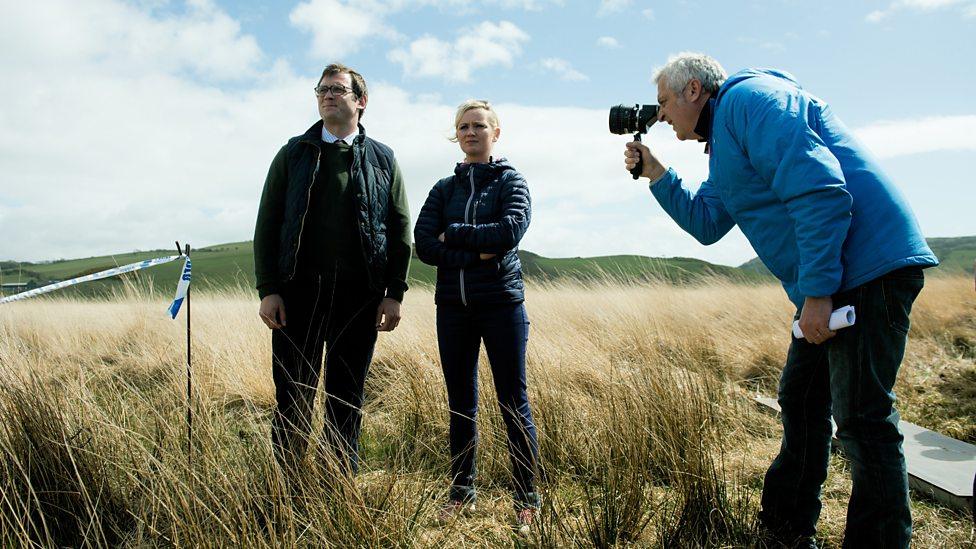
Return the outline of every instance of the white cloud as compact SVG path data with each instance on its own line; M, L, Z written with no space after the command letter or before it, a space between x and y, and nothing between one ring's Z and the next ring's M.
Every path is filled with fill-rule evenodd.
M976 16L976 3L972 0L895 0L889 4L887 8L870 12L864 19L870 23L878 23L898 11L904 11L929 12L943 9L954 8L960 8L964 17L970 18Z
M424 8L434 8L458 14L470 14L478 11L478 4L510 10L539 11L550 5L562 6L565 0L482 0L475 2L468 0L305 0L290 11L289 18L292 25L312 35L311 54L325 61L333 60L357 52L367 44L370 39L397 40L404 38L387 20L399 12ZM430 41L422 38L423 42L417 47L423 49L431 45Z
M388 53L388 59L401 65L407 77L441 77L447 80L465 82L470 80L472 73L476 70L494 66L512 67L515 58L522 54L522 45L530 39L529 35L512 23L507 21L495 23L485 21L476 26L460 30L457 37L453 43L427 35L413 41L405 48L398 48Z
M650 8L646 8L641 12L644 17L649 20L654 20L655 18L655 14L654 10Z
M526 11L541 11L548 5L562 6L565 4L564 0L486 0L486 3L491 4L498 5L505 9L522 9Z
M396 30L385 24L383 15L389 6L372 0L363 2L349 3L338 0L308 0L295 7L289 15L290 22L298 28L313 35L311 54L325 60L333 60L357 51L363 44L366 39L375 36L390 39L397 37Z
M105 70L127 67L134 67L143 72L160 70L174 72L188 72L208 80L233 80L253 76L263 55L253 37L241 34L239 24L217 8L208 0L188 2L183 13L156 19L128 5L108 0L94 0L75 3L53 0L42 9L29 3L12 3L5 7L3 20L0 25L0 59L6 70L27 69L34 65L59 66L68 74L72 74L74 62L96 57Z
M389 10L397 11L410 8L431 7L442 9L450 9L457 13L469 13L473 11L473 5L479 2L468 0L384 0L384 7ZM565 0L481 0L480 3L490 6L496 6L510 10L540 11L549 6L565 6Z
M753 45L761 49L773 52L782 53L788 50L782 42L768 40L761 40L761 39L749 36L739 36L736 40L740 43Z
M585 81L589 79L586 75L573 68L569 62L560 58L544 58L540 63L543 69L554 73L560 77L560 79L567 81Z
M876 156L883 159L901 156L939 151L976 151L976 115L962 115L958 116L941 116L902 120L880 121L855 130L856 134Z
M622 12L633 4L633 0L601 0L599 9L598 10L598 15L602 17L612 14Z
M898 0L897 4L905 7L926 10L933 10L961 4L967 2L967 0Z
M621 46L618 40L612 37L608 36L604 36L597 39L597 45L609 49L616 49L621 47Z
M866 21L873 23L878 23L884 19L889 13L883 10L875 10L871 12L866 16Z

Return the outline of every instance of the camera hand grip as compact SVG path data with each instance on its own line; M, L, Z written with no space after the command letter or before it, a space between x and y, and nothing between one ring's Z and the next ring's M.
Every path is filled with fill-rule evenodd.
M638 160L634 168L630 172L632 175L634 180L637 180L642 173L644 165L642 156L639 149L635 149L638 155ZM641 142L641 137L639 133L634 136L635 137L634 142Z

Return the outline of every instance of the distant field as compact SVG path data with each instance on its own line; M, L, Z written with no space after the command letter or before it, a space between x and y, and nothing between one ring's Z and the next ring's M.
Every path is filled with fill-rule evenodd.
M768 276L732 267L717 265L691 258L653 258L627 255L586 258L547 258L525 251L519 251L525 277L539 281L557 281L561 280L588 281L614 280L625 281L661 281L684 283L715 276L732 281L764 281ZM194 287L210 289L254 288L253 246L250 241L222 244L193 250ZM171 251L166 249L34 264L26 263L0 262L4 282L31 282L40 286L51 280L63 280L146 259L175 254L175 247ZM140 288L151 287L167 292L175 282L181 268L178 261L120 278L108 279L68 290L69 295L101 295L122 292L127 284ZM432 285L436 278L436 270L413 257L410 270L410 283Z
M943 271L954 273L963 272L972 275L976 256L976 236L970 237L946 238L932 238L927 240L934 253L939 257L942 263L941 267Z
M556 282L560 281L593 282L608 280L627 282L642 281L647 282L660 281L681 284L716 278L736 282L752 283L773 282L772 276L757 258L737 267L718 265L692 258L655 258L630 255L566 258L548 258L523 250L518 253L522 261L524 277L537 282ZM194 250L194 287L206 289L254 288L253 248L251 241L215 245ZM3 282L28 282L41 286L52 280L63 280L150 258L175 254L175 246L172 250L164 249L79 259L53 261L49 263L22 263L0 261ZM180 264L175 262L120 278L109 279L66 290L68 296L101 296L117 294L127 287L154 288L165 293L172 290L180 270ZM976 254L976 236L952 238L932 238L927 241L943 264L931 274L971 275ZM413 286L434 284L436 270L414 257L411 263L409 281Z
M929 270L929 274L958 276L963 275L973 276L974 261L976 261L976 236L968 236L966 237L934 238L927 239L928 244L940 261L940 266L933 270ZM766 268L757 257L740 266L740 269L767 276L772 276Z

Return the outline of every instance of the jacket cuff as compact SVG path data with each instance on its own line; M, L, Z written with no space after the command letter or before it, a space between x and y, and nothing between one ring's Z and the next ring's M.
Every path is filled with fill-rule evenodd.
M659 193L667 192L666 191L668 184L657 185L665 180L672 181L676 180L677 174L670 166L663 174L654 180L649 182L648 186L654 196L660 199Z
M404 290L402 289L387 288L385 297L392 299L398 302L402 303L404 296Z
M268 295L279 294L281 293L280 285L275 282L269 282L257 286L258 293L260 298L262 299Z

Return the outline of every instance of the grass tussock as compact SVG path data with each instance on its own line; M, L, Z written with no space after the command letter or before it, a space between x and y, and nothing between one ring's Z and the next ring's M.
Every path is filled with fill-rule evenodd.
M780 288L716 282L692 287L553 284L529 288L527 305L532 322L528 360L530 396L540 435L540 486L544 503L533 537L519 540L513 533L509 465L503 427L488 368L481 369L478 513L441 525L436 514L447 493L447 402L440 371L430 290L410 291L399 330L381 338L367 384L360 475L346 477L317 436L308 455L284 476L272 456L269 429L273 400L269 335L256 316L256 301L243 291L194 294L193 441L187 446L184 326L163 316L165 298L133 291L99 303L49 298L0 307L0 544L5 546L382 547L499 546L515 543L541 547L727 547L753 544L762 474L777 450L779 431L775 420L759 412L749 398L758 391L772 395L785 357L791 309ZM967 279L932 279L917 303L908 351L897 388L904 419L968 440L976 441L976 356L976 300ZM973 546L973 534L968 518L925 501L915 502L916 547ZM849 480L843 460L835 458L824 494L821 536L830 547L840 544Z

